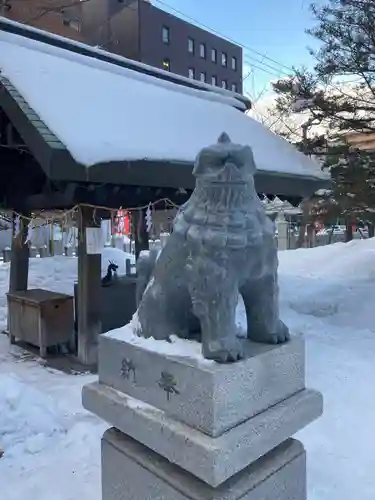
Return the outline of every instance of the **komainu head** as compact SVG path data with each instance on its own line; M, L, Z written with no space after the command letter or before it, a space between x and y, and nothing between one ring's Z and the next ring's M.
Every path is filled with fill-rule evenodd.
M252 149L248 146L239 145L232 143L228 135L224 132L220 136L216 144L203 149L197 157L193 173L200 183L209 184L243 185L251 182L256 171L256 167L253 156Z

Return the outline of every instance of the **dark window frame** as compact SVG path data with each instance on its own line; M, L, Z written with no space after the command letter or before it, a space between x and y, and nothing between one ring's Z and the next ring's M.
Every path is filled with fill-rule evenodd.
M171 62L169 58L163 58L162 63L162 68L166 71L171 71ZM167 68L166 69L166 64L169 67Z
M78 32L81 32L82 26L82 19L78 17L72 17L72 18L64 16L63 19L63 25L72 29L73 29Z
M218 53L217 49L213 48L211 48L211 62L217 64L217 57Z
M237 61L237 57L233 56L232 55L231 62L231 66L233 71L237 71L238 65Z
M214 86L218 86L218 77L216 75L212 75L211 80L211 85Z
M232 83L231 89L233 93L234 92L237 93L238 91L238 87L236 83Z
M191 67L189 67L188 70L188 78L193 79L195 79L195 68ZM191 71L193 76L190 76L190 73Z
M189 36L188 39L188 43L187 50L188 48L188 53L194 55L195 53L195 39ZM189 49L192 48L192 50Z
M207 75L205 71L201 71L199 77L200 75L200 81L206 83L207 79ZM202 79L202 74L204 77L204 79Z
M221 54L221 66L227 68L228 64L228 57L227 53L223 52Z
M162 39L163 43L169 45L170 43L170 28L168 26L164 25L162 27ZM167 33L167 37L165 39L164 34Z
M207 48L205 43L201 42L199 45L199 57L202 59L206 59L207 52ZM202 53L202 47L203 49L203 56Z
M223 79L221 83L221 87L224 89L228 89L228 83L226 79Z

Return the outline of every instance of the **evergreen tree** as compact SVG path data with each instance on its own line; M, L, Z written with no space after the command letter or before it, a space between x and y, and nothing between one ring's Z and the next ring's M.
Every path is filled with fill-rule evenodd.
M346 133L375 134L375 0L329 0L328 5L311 7L317 21L317 26L307 32L320 41L320 49L315 52L311 51L316 60L314 72L309 72L302 68L289 77L276 82L273 86L277 95L276 110L284 118L296 113L303 117L300 138L294 142L298 148L306 154L319 156L325 167L331 172L333 184L332 192L325 192L316 198L313 212L333 224L341 215L347 222L347 229L354 222L362 221L373 226L375 219L375 155L373 151L365 151L355 150L348 142ZM324 132L316 131L317 127L322 128Z
M332 86L332 93L323 95L314 103L331 121L332 127L345 131L370 132L375 132L375 2L371 0L329 0L329 4L325 6L312 5L312 10L318 23L316 27L307 31L321 43L321 47L317 52L311 51L317 62L315 69L318 78ZM342 84L337 85L337 78L343 78Z

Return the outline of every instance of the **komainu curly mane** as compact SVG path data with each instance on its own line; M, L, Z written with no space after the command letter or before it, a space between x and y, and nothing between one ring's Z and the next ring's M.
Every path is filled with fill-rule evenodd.
M193 172L196 178L196 187L191 197L180 210L175 219L172 233L158 258L149 266L147 280L143 271L147 266L144 260L139 263L140 277L145 289L141 291L138 313L141 335L158 339L167 339L172 335L188 338L196 337L201 338L203 357L221 362L236 361L242 357L241 343L236 336L235 313L240 293L243 297L247 316L247 334L249 339L259 342L272 343L285 342L289 337L288 328L279 320L277 274L278 260L273 224L266 215L254 188L254 176L256 169L251 148L233 144L226 134L222 134L216 145L203 149L199 155Z

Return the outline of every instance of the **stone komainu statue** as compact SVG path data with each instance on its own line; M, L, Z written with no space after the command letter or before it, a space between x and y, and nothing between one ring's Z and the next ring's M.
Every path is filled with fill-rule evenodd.
M241 342L236 335L235 313L239 295L243 298L247 316L247 337L253 341L267 343L281 343L289 339L289 330L279 318L277 272L278 264L276 243L273 224L264 211L254 187L254 176L256 169L251 148L231 143L229 137L224 132L216 145L203 149L198 156L193 173L196 178L196 187L191 197L181 208L174 221L173 232L158 257L153 253L139 260L138 271L140 279L138 318L140 327L139 335L166 340L173 334L183 338L201 338L203 357L224 363L236 361L242 357Z

